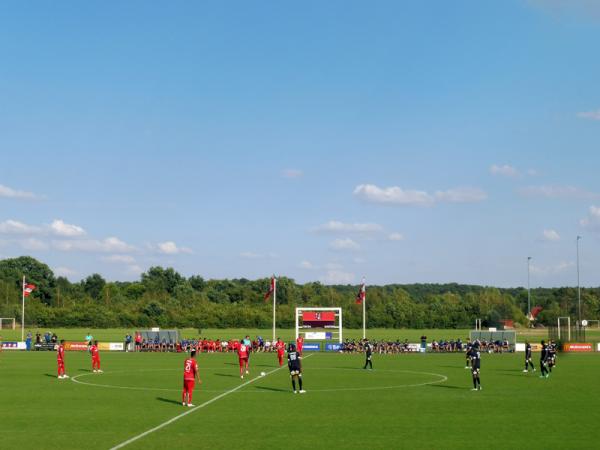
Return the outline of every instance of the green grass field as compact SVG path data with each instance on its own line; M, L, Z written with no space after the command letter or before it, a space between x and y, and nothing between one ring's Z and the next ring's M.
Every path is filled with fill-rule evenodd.
M292 395L287 368L278 369L275 354L254 354L251 358L251 375L244 380L239 379L236 355L230 354L203 354L198 357L203 385L195 390L195 410L181 406L182 370L184 355L153 353L102 353L103 374L92 374L89 355L72 351L66 354L66 368L72 379L56 379L56 355L52 352L4 352L0 355L0 394L3 409L0 448L47 449L109 449L188 411L187 415L124 447L134 449L277 449L285 447L310 450L325 448L364 449L541 448L597 448L597 425L600 414L595 404L600 395L600 357L596 355L560 354L557 367L549 379L539 379L538 373L522 374L523 354L482 355L482 392L472 392L470 372L464 369L464 356L460 354L374 355L374 371L362 371L363 356L322 353L310 355L304 361L305 395ZM256 377L261 371L268 372L266 377Z

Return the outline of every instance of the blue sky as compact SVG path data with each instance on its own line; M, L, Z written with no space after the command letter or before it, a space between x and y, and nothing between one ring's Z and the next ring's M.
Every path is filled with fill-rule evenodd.
M516 0L512 1L366 2L172 2L162 5L141 2L3 3L0 13L0 258L29 254L48 263L58 273L76 281L96 271L111 280L135 279L151 265L172 266L186 275L199 274L207 278L289 276L301 282L358 283L363 275L368 283L457 282L504 286L525 285L527 256L533 256L531 276L533 286L575 285L576 235L581 235L582 285L600 285L600 97L599 80L600 4L586 0Z

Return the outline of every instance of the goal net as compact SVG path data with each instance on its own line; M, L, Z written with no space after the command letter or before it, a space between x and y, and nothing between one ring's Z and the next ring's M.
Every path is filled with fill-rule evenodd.
M0 330L3 329L10 329L15 330L16 325L15 320L15 318L0 318Z
M295 309L295 320L296 338L302 336L305 341L335 341L342 343L343 336L342 331L342 308L338 307L299 307Z

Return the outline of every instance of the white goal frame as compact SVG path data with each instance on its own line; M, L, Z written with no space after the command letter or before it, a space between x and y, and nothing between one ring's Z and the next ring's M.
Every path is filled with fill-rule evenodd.
M334 311L336 314L337 324L337 328L332 328L332 333L338 333L338 342L342 344L343 338L342 315L342 307L295 307L295 336L296 340L300 335L305 335L308 329L302 327L299 322L302 312L315 311L313 312Z
M4 321L12 321L12 328L10 329L15 330L16 328L16 323L15 318L0 318L0 330L4 329L3 326L2 327Z
M564 322L565 319L567 321L568 333L568 341L571 341L571 322L570 317L558 317L557 322L558 325L557 329L558 335L558 339L561 340L561 318Z

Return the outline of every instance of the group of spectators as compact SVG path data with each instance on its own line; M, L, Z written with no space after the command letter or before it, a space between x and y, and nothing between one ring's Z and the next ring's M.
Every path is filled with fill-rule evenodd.
M203 337L195 339L184 339L177 341L162 339L147 340L142 338L141 334L136 331L135 338L128 334L125 339L125 350L130 352L132 348L131 344L135 339L134 351L149 352L188 352L193 349L200 353L220 353L235 352L241 340L249 340L248 336L243 339L211 339ZM274 343L269 340L265 340L260 336L250 341L251 351L255 353L276 351Z
M426 348L426 337L422 337L421 344L413 344L409 343L408 339L392 341L378 340L370 341L372 352L376 354L394 354L401 353L418 352L420 348ZM464 343L460 338L447 340L443 339L432 341L429 351L436 353L465 352L471 343L469 339ZM510 344L507 340L502 341L498 340L489 342L485 341L477 341L480 350L489 353L500 353L512 351ZM342 343L340 351L344 353L362 353L365 351L366 341L350 339L346 339L344 343Z
M370 343L372 353L379 354L391 354L413 352L418 350L415 346L410 344L406 338L404 341L399 340L393 341L376 340L368 342ZM343 353L362 353L365 351L367 340L362 340L346 339L341 345L340 351Z

